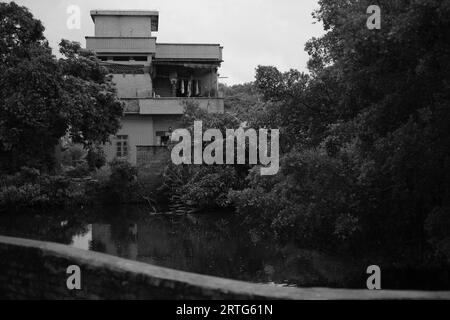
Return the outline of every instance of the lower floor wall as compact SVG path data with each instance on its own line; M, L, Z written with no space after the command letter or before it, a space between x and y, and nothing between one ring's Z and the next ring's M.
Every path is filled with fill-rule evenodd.
M150 116L140 115L126 115L122 120L122 126L115 136L111 137L110 142L104 145L104 151L108 162L118 159L125 160L138 167L142 171L150 173L159 173L170 158L166 145L169 139L169 132L176 130L180 127L180 115L154 115Z

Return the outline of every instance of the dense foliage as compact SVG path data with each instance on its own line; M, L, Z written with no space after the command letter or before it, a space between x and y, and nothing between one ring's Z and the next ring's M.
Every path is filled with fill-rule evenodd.
M255 82L239 87L223 87L232 97L228 104L230 110L253 128L279 128L281 133L281 170L275 177L261 177L257 168L251 169L243 187L229 191L228 199L250 227L266 235L288 240L296 240L302 244L334 248L347 248L356 252L372 252L397 261L418 265L425 261L450 261L450 29L450 1L420 0L378 0L382 13L382 26L380 30L370 30L366 27L368 0L320 0L320 8L313 15L324 24L325 36L311 39L305 46L310 57L308 74L293 70L282 72L271 66L258 66ZM190 176L189 191L202 186L218 185L215 176L207 182L195 176ZM240 108L236 100L248 96L250 103Z
M254 83L219 88L226 96L226 114L212 115L187 102L182 124L191 130L195 120L203 120L203 128L230 129L241 127L280 129L281 172L274 176L261 176L257 167L241 165L169 165L166 169L161 193L189 207L206 210L233 207L254 235L270 237L328 249L344 248L359 253L371 252L396 262L418 265L422 263L450 261L450 0L379 0L382 20L380 31L366 28L368 0L319 0L320 8L313 14L325 27L325 36L311 39L305 46L310 56L308 74L293 70L282 72L273 66L258 66ZM85 171L102 166L105 162L95 146L117 130L122 109L116 97L111 80L92 53L81 48L78 44L63 40L60 44L61 60L54 57L43 35L43 26L26 9L13 4L0 3L0 169L12 173L1 180L0 207L8 207L23 203L40 204L69 196L67 180L47 176L33 170L14 175L23 165L46 170L53 168L53 149L63 136L89 147L87 167L74 168L73 176L82 177ZM111 176L97 187L109 198L123 201L135 196L136 170L127 163L116 162L111 165Z
M90 146L104 141L119 128L119 122L123 107L116 97L111 79L92 52L82 49L78 43L62 40L60 44L61 59L55 59L43 34L44 28L40 21L36 20L27 9L12 2L0 4L0 170L13 173L25 166L51 171L55 163L54 151L61 138L66 135L74 142Z
M24 167L13 175L4 175L0 176L0 213L4 211L15 212L25 209L32 208L43 209L71 205L78 205L86 203L88 201L84 184L71 180L69 177L60 175L51 175L39 172L38 170Z
M369 1L336 1L322 0L315 16L322 22L327 32L323 37L309 41L305 48L311 55L309 76L293 70L283 74L273 67L259 67L256 76L256 85L267 102L265 119L273 119L266 125L282 127L284 152L281 174L275 179L251 176L249 188L240 192L231 192L240 213L261 213L268 225L282 237L294 237L303 241L362 245L394 255L407 255L409 247L419 262L424 258L427 239L439 244L437 248L449 258L450 230L448 222L450 213L449 201L450 179L450 17L450 1L379 1L382 11L382 29L369 31L365 26ZM440 222L447 226L438 228Z
M248 168L247 166L241 165L214 165L210 166L198 165L182 165L176 166L170 163L165 170L163 177L163 184L160 188L160 194L172 202L182 202L185 206L204 210L209 209L226 208L230 206L228 199L228 191L232 189L238 189L242 187ZM238 128L241 124L238 118L231 113L217 114L211 114L199 108L197 104L188 100L185 104L185 111L181 121L181 125L189 130L192 137L194 121L202 121L202 128L203 132L210 128L219 129L224 137L225 135L225 130Z

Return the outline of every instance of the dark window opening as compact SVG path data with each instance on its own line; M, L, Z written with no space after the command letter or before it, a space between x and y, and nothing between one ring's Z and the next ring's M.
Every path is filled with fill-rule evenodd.
M136 56L132 57L133 60L136 61L147 61L147 56Z
M169 142L170 134L170 132L166 131L156 131L156 137L157 139L156 144L160 146L167 146Z
M113 59L113 61L129 61L130 57L126 56L114 56Z

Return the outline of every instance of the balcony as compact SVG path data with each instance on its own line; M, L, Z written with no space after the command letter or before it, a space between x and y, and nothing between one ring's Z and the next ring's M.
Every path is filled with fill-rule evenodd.
M150 37L86 37L86 48L95 51L93 52L100 53L155 53L156 49L156 38Z
M132 99L122 99L125 103L125 108L124 113L127 114L154 115L183 115L184 107L183 101L192 101L197 102L200 108L211 113L224 113L224 102L223 98L182 98L168 97L166 98L154 98Z
M157 60L205 60L222 61L222 47L218 44L164 44L158 43L156 46L156 56L155 56Z

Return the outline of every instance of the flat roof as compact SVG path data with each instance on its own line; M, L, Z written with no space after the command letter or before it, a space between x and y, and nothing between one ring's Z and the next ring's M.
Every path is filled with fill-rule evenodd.
M151 31L158 31L159 17L159 12L155 10L91 10L90 13L92 19L95 24L95 17L98 16L132 16L151 17Z
M101 15L128 16L159 16L159 12L155 10L149 10L151 11L145 10L91 10L90 12L91 16Z

